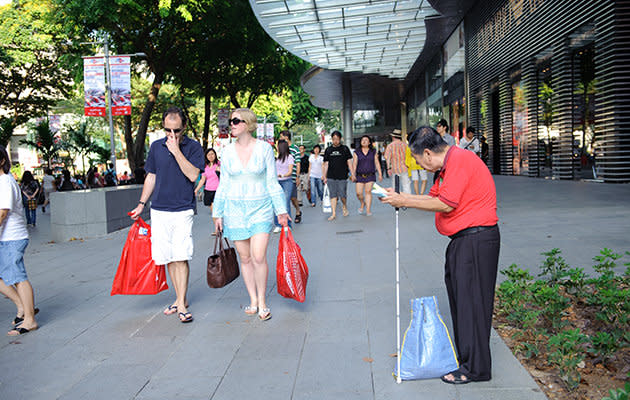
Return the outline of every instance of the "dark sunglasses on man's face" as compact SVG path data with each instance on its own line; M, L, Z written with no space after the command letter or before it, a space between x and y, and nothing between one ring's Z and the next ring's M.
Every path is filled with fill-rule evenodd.
M163 127L164 131L169 132L173 132L171 133L177 134L183 131L184 128L180 128L172 129Z
M233 119L229 119L228 121L230 125L237 125L243 122L244 123L247 121L236 118L231 118Z

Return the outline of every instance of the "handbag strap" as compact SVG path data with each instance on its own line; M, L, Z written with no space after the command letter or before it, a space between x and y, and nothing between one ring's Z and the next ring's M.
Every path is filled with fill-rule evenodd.
M230 249L231 247L228 240L223 235L222 231L218 231L216 235L214 245L213 254L217 254L217 243L219 247L219 252L223 252L224 249ZM225 246L224 248L223 241L225 241Z
M222 252L223 250L223 244L221 239L223 238L222 232L220 231L219 231L216 233L214 245L213 254L217 254L217 244L219 247L219 251Z

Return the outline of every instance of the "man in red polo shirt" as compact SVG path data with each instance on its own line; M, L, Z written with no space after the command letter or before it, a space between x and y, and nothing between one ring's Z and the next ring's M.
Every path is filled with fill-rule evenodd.
M447 144L436 131L429 127L420 127L409 136L409 146L413 156L422 167L431 172L441 170L435 183L428 195L415 195L395 192L392 188L387 189L388 195L382 201L395 207L409 207L436 212L435 221L437 230L452 239L446 250L445 278L454 330L455 341L458 351L459 368L441 377L445 383L461 384L473 381L486 381L491 379L490 336L500 243L496 201L496 190L492 176L483 161L472 152Z

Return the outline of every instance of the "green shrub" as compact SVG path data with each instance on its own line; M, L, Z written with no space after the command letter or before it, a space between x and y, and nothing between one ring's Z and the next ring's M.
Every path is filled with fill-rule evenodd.
M560 293L560 286L556 284L549 286L544 282L538 281L531 286L531 291L532 299L536 305L540 308L541 316L550 323L552 327L557 329L567 324L561 319L566 315L565 311L570 302L568 298L564 296Z
M615 337L611 334L607 332L598 332L590 336L590 347L588 351L596 356L601 357L603 364L619 349L619 344Z
M551 284L555 284L559 283L569 276L569 266L566 262L563 257L559 256L561 252L558 248L554 248L548 252L540 253L547 257L541 267L541 273L537 276L546 278Z
M582 350L582 344L586 343L588 339L585 335L580 332L579 328L563 331L549 338L548 345L548 360L550 364L556 366L559 370L561 379L565 382L569 390L574 390L579 385L581 377L578 366L584 360L585 356Z

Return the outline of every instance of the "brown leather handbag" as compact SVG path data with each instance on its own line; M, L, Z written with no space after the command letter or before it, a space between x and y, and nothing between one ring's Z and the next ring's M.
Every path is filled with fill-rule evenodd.
M212 288L220 288L225 286L240 276L240 274L236 252L234 248L230 246L228 240L222 236L222 232L217 232L215 241L213 254L207 259L207 283ZM217 253L217 243L220 250ZM223 241L225 241L226 247L223 246Z

